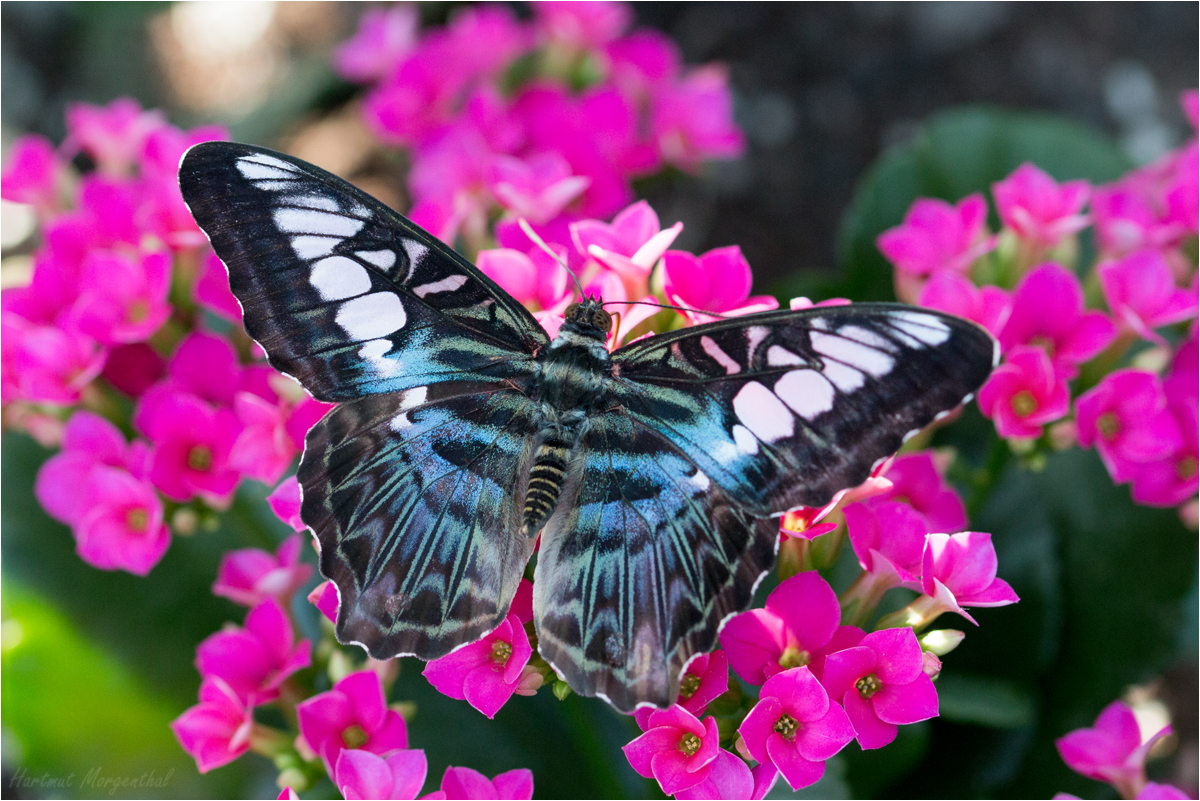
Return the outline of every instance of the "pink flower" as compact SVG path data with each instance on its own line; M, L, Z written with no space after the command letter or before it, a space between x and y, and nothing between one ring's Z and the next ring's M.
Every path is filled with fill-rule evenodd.
M1109 374L1096 386L1079 397L1076 406L1079 443L1086 448L1094 444L1114 481L1118 483L1129 481L1142 465L1168 458L1182 446L1181 436L1178 425L1167 406L1167 400L1157 375L1142 370L1122 369Z
M660 89L674 81L679 74L682 58L674 41L661 32L650 29L639 29L622 38L609 42L605 48L610 64L609 78L627 97L636 102L643 102Z
M571 233L575 246L581 254L592 257L629 280L642 283L682 229L682 222L662 231L657 216L646 201L639 201L617 214L609 225L598 220L582 220L571 225Z
M586 190L591 181L589 177L572 175L570 166L560 154L551 151L523 159L501 155L492 160L488 180L489 189L500 205L513 215L526 218L531 222L544 223L557 216L572 202Z
M1171 726L1166 726L1144 742L1135 715L1127 706L1118 700L1108 705L1097 718L1093 727L1077 729L1056 740L1056 745L1063 760L1071 769L1087 777L1113 784L1125 798L1135 797L1142 791L1146 781L1144 765L1147 754L1155 742L1172 733Z
M543 310L561 309L574 293L573 285L566 270L541 249L532 249L526 254L514 249L502 248L480 251L477 258L477 266L517 300ZM565 261L565 249L557 245L550 245L552 249L558 250Z
M1182 790L1172 785L1153 782L1147 782L1140 793L1136 797L1136 799L1155 799L1160 801L1164 800L1179 799L1190 799L1191 796L1186 793Z
M769 296L749 297L752 279L750 267L737 245L709 251L699 256L682 251L667 251L663 256L664 293L671 302L698 311L722 312L735 315L778 308L778 300ZM711 321L711 316L702 314L686 313L693 323Z
M543 2L533 5L537 31L542 39L571 51L596 49L617 38L628 28L633 16L628 4L607 2Z
M1013 293L1011 313L998 338L1005 352L1019 345L1038 345L1045 348L1056 364L1075 366L1093 358L1116 337L1116 327L1103 312L1084 310L1084 294L1078 278L1059 264L1048 262L1032 269L1021 281Z
M914 510L905 504L894 501L885 501L877 503L849 505L843 510L851 543L860 565L871 577L872 582L878 593L895 586L905 586L911 589L919 589L922 558L927 533L925 520Z
M149 338L171 315L171 307L167 300L171 277L171 258L165 253L143 253L138 260L116 251L92 251L83 262L81 280L82 292L74 308L74 317L81 331L104 344L141 342Z
M424 784L428 769L427 760L423 750L397 750L381 756L366 750L343 749L337 759L333 779L335 786L347 801L363 799L416 799Z
M1110 257L1119 257L1144 248L1159 249L1169 248L1176 244L1184 231L1183 226L1172 221L1160 218L1157 199L1152 196L1158 193L1144 184L1135 172L1118 183L1095 189L1091 203L1097 239L1103 254Z
M407 727L399 713L387 707L383 689L378 674L368 670L351 674L337 683L332 690L312 697L297 705L296 710L301 736L309 748L320 755L331 775L341 751L345 749L363 749L379 755L408 747Z
M1083 180L1069 181L1059 184L1049 175L1030 162L1025 162L1006 178L993 185L993 193L999 215L1005 226L1011 229L1021 238L1042 247L1051 247L1087 226L1090 220L1082 211L1090 192L1090 184Z
M924 519L929 531L940 532L951 532L963 530L967 524L967 515L962 501L955 490L943 478L930 451L925 451L897 456L882 474L892 485L869 502L880 503L893 500L899 500L909 505Z
M965 272L972 262L995 247L997 237L988 235L986 229L987 206L983 196L977 193L964 198L956 206L939 199L919 198L913 203L901 224L882 233L877 240L877 245L884 255L898 270L922 277L944 269Z
M69 104L66 111L68 135L65 146L68 150L79 149L91 156L102 173L113 175L125 175L137 164L149 135L158 129L167 125L164 113L159 110L143 111L137 101L131 98L118 98L105 107L84 103Z
M533 797L533 773L527 769L515 769L501 773L491 780L477 771L464 767L448 767L443 776L439 794L430 794L429 798L460 799L512 799L516 801L527 801Z
M339 595L336 585L331 581L325 581L313 589L306 598L316 606L323 616L327 618L331 623L336 623L337 615L340 602Z
M280 520L289 525L297 532L303 531L307 528L300 518L301 494L296 475L292 475L281 482L267 498L268 505Z
M963 532L955 534L930 534L927 539L922 568L922 590L940 611L952 611L975 623L963 607L995 607L1016 603L1019 599L1008 583L997 577L998 561L989 533ZM937 615L928 615L925 620L931 620Z
M969 279L950 271L940 271L934 273L921 290L917 298L918 305L951 313L978 323L995 336L999 335L1011 312L1012 302L1010 293L1000 287L988 285L977 288Z
M230 467L246 476L270 485L276 483L288 469L297 455L298 450L287 430L287 405L279 401L273 403L249 392L238 392L234 399L234 411L243 427L230 452Z
M215 253L210 250L203 256L200 276L195 285L194 293L197 303L231 323L240 323L242 319L242 308L230 288L227 270Z
M1165 507L1178 505L1197 494L1198 482L1198 443L1200 436L1196 376L1179 371L1162 382L1169 409L1175 420L1181 433L1180 444L1176 451L1166 458L1136 467L1132 479L1132 496L1136 503Z
M893 483L882 476L892 461L886 460L875 468L872 475L856 487L840 490L822 507L801 506L790 509L781 519L781 536L812 540L837 528L837 522L820 522L837 508L864 501L889 491ZM792 309L811 307L811 302L803 298L792 300ZM809 306L796 306L799 301L809 302Z
M1160 344L1165 341L1153 329L1195 317L1197 313L1197 295L1195 288L1183 289L1176 287L1171 269L1161 252L1154 250L1140 250L1118 261L1101 263L1096 269L1107 302L1114 315L1128 327L1144 338Z
M797 667L771 677L762 688L760 699L738 729L750 754L761 763L773 765L783 776L793 790L813 784L824 774L825 762L856 737L854 729L842 707L831 701L825 690L807 667Z
M522 623L518 617L510 612L507 618L492 632L480 640L460 648L445 656L428 662L422 674L444 695L466 701L490 719L499 711L517 689L522 673L532 654L532 649Z
M147 343L133 343L115 347L110 351L101 376L115 388L131 398L138 398L148 389L164 377L167 369L167 361Z
M824 658L839 626L841 612L836 594L824 579L814 571L800 573L783 581L768 596L764 608L749 610L730 619L720 633L720 641L734 671L751 684L759 685L780 672L800 666L809 666L818 677L823 669Z
M831 698L841 700L862 749L876 749L891 743L896 737L899 724L908 724L938 716L938 697L932 681L924 671L922 649L911 627L880 630L866 635L857 646L832 654L827 658L823 683Z
M61 405L78 403L82 389L101 373L108 352L92 339L72 328L66 329L51 325L38 325L25 320L15 314L7 313L2 317L6 400L24 400Z
M87 481L83 488L83 503L86 510L73 529L79 556L94 567L107 570L121 569L143 577L160 560L170 545L171 537L169 529L163 522L163 504L153 488L123 469L99 465L89 472ZM80 487L70 488L77 493Z
M718 650L708 654L702 654L690 659L682 678L677 704L697 717L703 714L708 704L727 691L729 687L729 670L728 657L724 651ZM651 707L640 707L634 711L634 719L642 729L646 730L649 718L657 710Z
M733 120L733 99L728 84L728 73L724 66L714 64L692 70L680 80L660 88L653 98L651 114L651 135L664 161L686 170L695 170L701 161L709 159L729 159L739 157L745 149L745 136Z
M772 790L779 776L778 772L771 764L761 764L751 770L742 759L728 751L720 750L711 764L711 771L703 781L675 794L676 799L698 800L707 799L762 799Z
M0 194L5 200L32 205L41 217L47 216L61 207L60 192L66 166L58 156L52 143L44 137L34 134L23 134L12 143L11 155L0 179Z
M293 673L311 664L311 642L305 639L294 645L294 633L284 610L274 598L269 598L252 609L247 616L244 628L225 629L208 637L197 647L196 666L203 677L215 676L224 680L234 692L250 706L271 701L278 697L280 685Z
M664 710L654 710L648 719L646 732L622 748L633 769L640 775L658 781L664 793L670 795L693 786L706 779L711 771L711 765L720 750L720 736L715 718L709 717L702 723L692 714L677 705Z
M214 409L197 397L185 392L170 392L155 401L154 414L142 430L154 443L149 476L154 485L168 497L177 501L186 501L198 495L215 504L222 505L230 499L240 478L238 472L229 465L229 457L241 427L235 415L227 409ZM135 412L135 425L139 418Z
M1070 394L1064 377L1041 348L1029 346L1016 346L1007 354L1005 363L995 369L979 393L979 407L984 416L994 421L999 435L1004 438L1035 438L1041 435L1043 425L1062 418L1069 412Z
M335 51L333 59L335 69L343 78L356 83L368 83L386 77L415 46L419 32L420 18L416 5L399 4L386 8L369 8L359 22L359 27L354 36Z
M199 772L203 773L232 762L248 750L253 723L252 707L248 706L219 678L210 677L203 680L199 692L199 704L187 710L172 722L170 726L184 750L195 759Z
M228 340L217 335L201 331L194 331L186 336L177 347L169 362L168 371L170 387L175 390L182 390L211 403L223 406L233 406L234 396L240 387L242 369L236 351ZM147 396L135 417L135 425L152 426L151 421L143 419L139 424L139 417L151 411L146 405L152 403L151 399Z
M299 535L291 535L281 543L274 555L256 548L239 549L226 553L220 563L217 579L212 588L213 593L245 606L256 606L268 598L274 598L284 604L289 603L294 592L307 581L313 571L311 566L300 562L300 553L304 543Z

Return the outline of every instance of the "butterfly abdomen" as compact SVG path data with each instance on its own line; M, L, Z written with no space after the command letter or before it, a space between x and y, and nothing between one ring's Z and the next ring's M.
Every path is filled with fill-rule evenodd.
M526 536L534 536L556 507L567 473L568 461L575 442L553 435L537 447L526 493L523 515Z

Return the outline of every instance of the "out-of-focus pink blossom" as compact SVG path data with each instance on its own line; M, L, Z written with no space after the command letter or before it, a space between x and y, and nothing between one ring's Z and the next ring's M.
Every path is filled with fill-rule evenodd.
M1176 422L1181 435L1180 445L1176 451L1164 459L1142 465L1136 469L1132 478L1132 497L1137 503L1154 506L1176 506L1197 494L1200 432L1197 380L1195 374L1180 370L1168 376L1163 385L1168 407ZM1192 342L1194 356L1194 338Z
M65 175L65 165L58 155L52 143L44 137L34 134L25 134L17 138L12 146L11 154L0 178L0 197L13 202L32 205L39 215L44 217L61 208L60 193Z
M806 667L797 667L771 677L764 685L759 700L738 729L750 754L761 763L773 765L794 790L813 784L823 776L826 762L855 737L854 729L842 707L831 700L820 683Z
M309 430L327 414L335 406L306 396L293 406L287 418L285 426L297 451L301 451L304 447L306 436Z
M123 468L139 478L144 477L147 466L148 453L144 441L128 445L119 429L106 419L89 411L81 410L74 413L63 430L62 450L47 460L39 470L35 483L34 494L48 514L58 520L75 527L90 509L82 489L88 484L90 473L99 466Z
M639 29L626 36L608 43L605 49L609 61L611 81L628 97L635 102L641 102L664 86L668 85L679 75L682 58L674 41L661 32L650 29Z
M515 801L527 801L533 797L533 773L527 769L515 769L501 773L490 780L484 775L470 768L462 767L448 767L443 776L439 792L424 797L426 798L457 799L477 799L494 801L498 799L511 799Z
M242 308L229 287L229 278L225 267L213 251L208 251L202 260L201 272L194 289L196 302L229 322L238 323L242 320Z
M682 251L668 250L663 256L664 291L670 302L698 312L709 311L733 315L778 309L778 300L769 296L749 296L752 279L750 267L737 245L712 250L698 256ZM694 322L702 322L714 319L708 315L686 312L687 316Z
M268 598L249 611L243 628L224 629L208 637L197 647L196 666L203 677L217 676L227 683L239 697L252 706L276 699L281 684L293 673L311 664L311 641L301 640L297 645L291 625L284 610L274 598Z
M358 29L353 37L338 48L333 55L334 68L343 78L358 83L367 83L384 78L391 73L416 44L420 23L420 17L416 5L397 4L387 8L374 8L367 10L360 20Z
M320 756L331 774L343 749L363 749L379 755L408 747L407 727L399 713L388 708L381 681L375 672L367 670L351 674L335 684L332 690L314 696L298 704L296 709L300 735L309 748Z
M1147 782L1144 786L1142 790L1135 798L1140 799L1163 801L1189 799L1192 797L1179 788L1169 784L1152 782Z
M1195 234L1200 226L1200 147L1194 139L1175 159L1174 173L1166 190L1165 202L1167 209L1166 218L1169 224L1176 225L1188 232Z
M1068 365L1073 367L1090 359L1106 347L1116 335L1116 327L1106 315L1098 311L1085 312L1083 291L1077 277L1057 263L1049 262L1032 269L1021 281L1013 293L1011 314L998 336L1005 353L1019 345L1037 345L1043 347L1056 365Z
M301 493L297 477L292 475L280 483L267 498L268 505L279 519L290 526L297 532L305 531L306 527L300 518Z
M922 649L912 629L907 627L881 630L866 635L857 645L828 656L822 682L832 699L841 701L862 749L876 749L891 743L897 735L899 725L912 723L938 716L938 697L932 681L924 671Z
M651 135L664 161L686 170L695 169L702 160L737 158L745 150L745 136L733 120L733 100L728 84L728 70L720 65L709 65L691 71L678 81L660 88L654 97L651 118Z
M587 189L591 178L572 175L570 166L560 154L552 152L535 155L523 160L514 157L501 155L492 160L488 180L489 189L499 204L514 216L527 218L531 222L543 223L559 215L563 209Z
M104 107L85 103L69 104L66 111L67 141L63 146L69 151L82 150L92 158L101 172L111 175L126 175L138 162L148 137L156 130L167 125L163 112L159 110L143 111L137 101L131 98L118 98Z
M511 613L496 629L479 641L460 648L445 656L428 662L422 673L433 686L448 697L465 700L490 719L499 711L516 690L524 668L533 653L523 625L517 616Z
M103 344L133 343L147 340L170 317L171 307L167 301L171 278L171 259L167 254L154 252L141 254L139 259L114 251L92 251L84 261L80 280L83 290L74 307L74 318L80 330Z
M157 488L172 500L185 501L197 495L214 504L223 505L229 501L240 478L239 474L229 463L229 457L241 427L233 412L223 408L213 408L197 397L185 392L170 392L156 398L154 414L141 429L152 441L154 446L149 477Z
M729 751L720 750L711 764L711 770L705 779L692 787L676 792L675 797L682 800L751 799L758 801L773 789L780 773L770 764L757 765L753 770L740 758Z
M1004 224L1021 238L1041 247L1053 247L1066 237L1074 234L1088 225L1088 217L1082 211L1090 193L1090 184L1083 180L1068 181L1061 184L1030 162L1025 162L1006 178L993 185L993 194L999 215Z
M891 484L880 493L870 499L869 503L881 503L894 500L902 501L914 509L925 521L929 532L951 532L963 530L967 524L967 516L963 502L955 490L944 480L931 451L924 451L895 457L882 474Z
M1041 435L1043 425L1065 417L1069 409L1070 395L1065 378L1042 348L1021 345L1013 347L1007 354L1005 363L995 369L979 393L979 407L985 417L994 421L999 435L1005 438L1035 438Z
M702 654L693 658L688 664L681 680L677 704L699 718L703 714L708 704L727 691L729 686L729 668L728 657L724 651L718 650L708 654ZM634 719L642 729L646 730L650 716L656 709L649 707L641 707L634 711Z
M133 416L134 426L146 432L156 427L160 405L181 392L219 407L231 407L242 382L242 369L236 351L228 340L217 335L201 331L194 331L182 339L168 363L168 379L149 389L143 396Z
M980 324L994 336L998 336L1006 323L1012 307L1012 300L1009 292L997 286L987 285L978 288L969 279L950 271L940 271L933 274L920 291L916 301L918 305L943 311L960 316Z
M908 505L895 501L883 501L878 503L849 505L843 510L852 547L863 570L872 575L872 582L879 593L894 586L905 586L911 589L919 589L922 554L927 533L925 520Z
M703 723L688 711L677 705L664 710L654 710L649 716L645 733L624 746L623 750L631 765L638 774L658 781L664 793L669 795L696 785L708 777L712 769L711 765L720 751L720 736L715 718L709 717Z
M976 623L963 607L995 607L1016 603L1019 599L1008 583L997 577L998 562L990 533L963 532L955 534L929 534L923 558L922 577L922 590L932 603L924 618L927 622L943 611L954 612ZM919 599L915 604L919 604L925 599Z
M316 606L321 613L332 623L336 623L339 604L339 597L336 585L331 581L325 581L312 590L306 598Z
M759 685L780 672L800 666L807 666L819 677L841 619L837 596L827 582L814 571L800 573L785 580L770 593L763 608L750 610L733 617L721 631L720 641L734 671L751 684Z
M997 237L988 235L986 228L987 205L982 195L977 193L963 198L955 206L940 199L918 198L906 213L903 223L880 234L876 243L884 255L898 270L918 276L925 276L943 270L965 272L972 262L995 247Z
M133 343L115 347L110 351L101 376L115 388L133 398L137 398L166 375L167 361L147 343Z
M249 749L251 732L254 724L251 708L223 681L215 676L203 679L199 692L199 704L188 709L172 722L170 726L184 750L195 759L199 772L204 773L234 761Z
M243 427L231 450L229 462L233 469L246 476L270 485L278 481L299 453L286 427L287 417L287 405L281 402L272 403L250 392L238 392L234 399L234 411Z
M212 589L213 593L245 606L256 606L268 598L273 598L286 605L296 590L307 581L312 572L312 566L299 562L303 541L299 535L291 535L281 543L274 555L257 548L238 549L225 554L218 569L218 575Z
M665 230L661 229L657 215L646 201L639 201L617 214L610 223L589 219L572 224L571 233L575 246L581 254L592 257L627 280L637 283L643 283L653 267L663 256L682 228L681 222Z
M5 313L2 320L5 375L4 379L5 401L24 400L68 406L79 401L82 390L101 373L108 352L96 342L76 329L31 323L14 314Z
M892 461L887 460L875 468L872 475L857 487L841 490L834 494L828 503L821 507L800 506L789 510L781 519L781 536L812 540L837 528L837 524L833 522L820 522L828 515L837 508L864 501L887 492L892 488L892 482L882 476ZM805 298L792 300L792 309L796 310L798 301L812 302Z
M632 20L632 10L627 4L606 2L551 2L538 3L533 6L536 28L540 38L554 46L561 47L569 51L594 50L619 37L629 26Z
M143 577L160 560L171 543L170 529L163 523L163 504L153 488L123 469L98 465L89 472L86 484L82 488L84 512L73 528L79 556L86 562L98 568L108 570L121 569ZM68 491L80 492L77 485Z
M1103 254L1109 257L1119 257L1141 249L1163 249L1171 247L1179 240L1185 229L1182 225L1168 218L1157 208L1163 200L1153 196L1160 194L1134 172L1118 183L1096 188L1093 193L1091 208L1095 223L1096 236Z
M1108 705L1097 718L1093 727L1077 729L1056 740L1056 746L1064 762L1073 770L1087 777L1113 784L1125 798L1139 797L1146 783L1144 767L1147 754L1156 741L1172 733L1171 726L1166 726L1144 742L1135 716L1130 708L1118 700Z
M528 254L512 249L503 248L480 251L477 260L477 266L517 300L541 310L556 310L561 313L565 301L569 302L574 292L569 276L562 266L540 249L530 250ZM565 262L565 249L557 245L550 245L551 249L560 250Z
M1196 317L1198 303L1195 288L1183 289L1176 286L1171 269L1161 252L1154 250L1140 250L1119 260L1101 263L1096 269L1107 302L1117 319L1144 338L1161 344L1165 341L1152 329Z
M1158 377L1144 370L1122 369L1109 374L1096 386L1079 397L1076 404L1079 443L1085 448L1095 445L1109 473L1117 484L1129 481L1143 465L1168 458L1182 447L1180 428L1167 407L1167 400Z
M339 754L332 779L337 789L347 801L367 799L416 799L425 781L428 770L427 760L423 750L397 750L381 756L366 750L346 749Z

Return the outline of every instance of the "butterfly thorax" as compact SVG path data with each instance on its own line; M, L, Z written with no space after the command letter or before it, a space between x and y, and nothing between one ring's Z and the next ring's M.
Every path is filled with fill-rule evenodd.
M540 359L533 398L541 404L541 418L523 513L526 534L533 537L554 511L566 477L571 454L586 426L588 417L598 406L603 394L605 381L611 376L611 363L606 343L612 320L597 301L590 298L568 307L563 325Z

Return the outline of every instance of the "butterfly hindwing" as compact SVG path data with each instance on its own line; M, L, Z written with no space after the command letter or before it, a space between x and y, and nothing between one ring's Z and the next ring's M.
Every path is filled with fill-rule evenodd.
M822 506L839 490L862 483L877 461L897 451L906 436L966 401L988 376L996 358L994 340L979 326L952 316L897 304L854 304L770 313L722 321L636 342L613 353L617 377L611 384L611 403L624 406L636 420L663 433L745 509L756 514L777 514L798 505Z
M534 353L549 341L530 313L466 260L421 229L345 181L307 163L261 148L226 142L206 142L189 149L180 165L180 185L186 203L229 271L231 288L243 306L246 330L265 348L273 366L297 378L318 400L341 401L445 381L500 380L531 373Z
M748 514L665 437L619 410L593 418L576 452L572 475L562 503L543 529L534 584L534 608L541 653L579 694L603 697L619 710L630 711L642 702L666 707L676 699L683 670L691 656L713 649L721 621L749 605L758 582L775 561L779 521Z
M485 383L445 382L390 395L376 395L340 405L310 430L298 475L303 491L302 518L319 540L321 573L338 584L340 603L337 629L342 642L359 642L377 659L409 653L430 660L485 635L503 620L534 544L520 533L520 499L513 489L529 471L536 422L533 405L523 395Z

